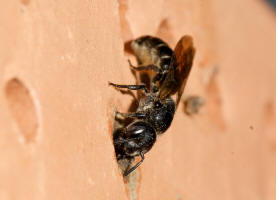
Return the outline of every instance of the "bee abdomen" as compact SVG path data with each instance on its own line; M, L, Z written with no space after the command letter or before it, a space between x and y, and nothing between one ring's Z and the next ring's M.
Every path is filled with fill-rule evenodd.
M133 41L131 45L133 50L139 61L142 65L146 65L153 64L161 68L165 68L166 68L171 59L173 52L169 46L163 41L161 39L149 36L143 36ZM163 67L163 65L167 65L165 66Z

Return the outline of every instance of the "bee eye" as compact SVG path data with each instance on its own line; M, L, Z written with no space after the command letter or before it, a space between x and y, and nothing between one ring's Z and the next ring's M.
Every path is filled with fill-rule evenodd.
M159 108L163 105L158 101L154 103L154 107L157 108Z

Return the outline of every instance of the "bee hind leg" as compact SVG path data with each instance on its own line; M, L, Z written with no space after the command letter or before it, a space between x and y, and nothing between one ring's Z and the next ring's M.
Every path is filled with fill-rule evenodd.
M157 66L152 64L150 65L141 65L137 67L133 65L132 64L130 60L128 60L130 66L132 70L139 71L146 71L148 70L153 71L157 73L161 73L161 70Z

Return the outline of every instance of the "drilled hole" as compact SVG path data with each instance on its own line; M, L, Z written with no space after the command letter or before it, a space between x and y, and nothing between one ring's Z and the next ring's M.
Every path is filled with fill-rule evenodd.
M172 32L172 28L168 19L163 19L159 25L159 26L157 30L156 35L167 42L168 44L172 44L174 40L172 39L174 38Z
M128 0L118 0L119 6L120 25L121 27L121 35L124 41L127 41L133 38L132 30L131 29L130 25L126 16L126 12L127 13L129 8L128 7Z
M28 5L30 2L30 0L21 0L21 3L24 5Z
M208 84L206 89L207 91L207 102L206 106L211 120L222 130L224 130L226 129L226 125L225 120L223 114L223 101L221 95L220 89L217 81L218 69L216 68L214 68L214 70L210 78L210 80Z
M197 114L202 106L203 106L205 102L204 98L201 97L196 95L194 95L187 97L184 101L184 112L188 115L190 115Z
M276 127L276 110L275 105L273 99L271 99L267 102L266 103L264 109L264 114L265 130L266 136L268 140L269 145L272 151L275 152L276 152L276 137L275 133Z
M11 114L18 127L24 138L24 139L27 143L30 142L34 141L37 135L38 124L38 120L33 98L30 93L30 92L22 82L16 78L9 80L6 85L5 91L7 99Z

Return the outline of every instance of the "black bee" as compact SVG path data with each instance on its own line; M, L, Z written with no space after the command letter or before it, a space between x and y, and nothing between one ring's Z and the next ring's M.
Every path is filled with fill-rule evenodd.
M131 46L140 64L137 68L130 63L130 67L136 71L145 71L149 70L155 72L155 74L151 80L150 86L149 90L144 84L136 85L121 85L110 83L108 83L116 88L125 88L131 90L141 90L144 95L139 101L139 105L137 111L134 113L123 113L117 112L115 117L123 119L128 118L133 118L132 123L115 132L113 137L116 155L118 160L126 158L133 158L137 156L141 156L141 160L133 167L125 172L123 176L126 176L136 169L144 160L144 154L148 152L152 147L156 140L157 135L164 133L170 126L182 94L190 71L192 66L195 49L193 45L192 37L186 35L181 38L177 44L174 51L163 41L159 38L148 36L143 36L131 42ZM177 93L176 102L170 96Z

